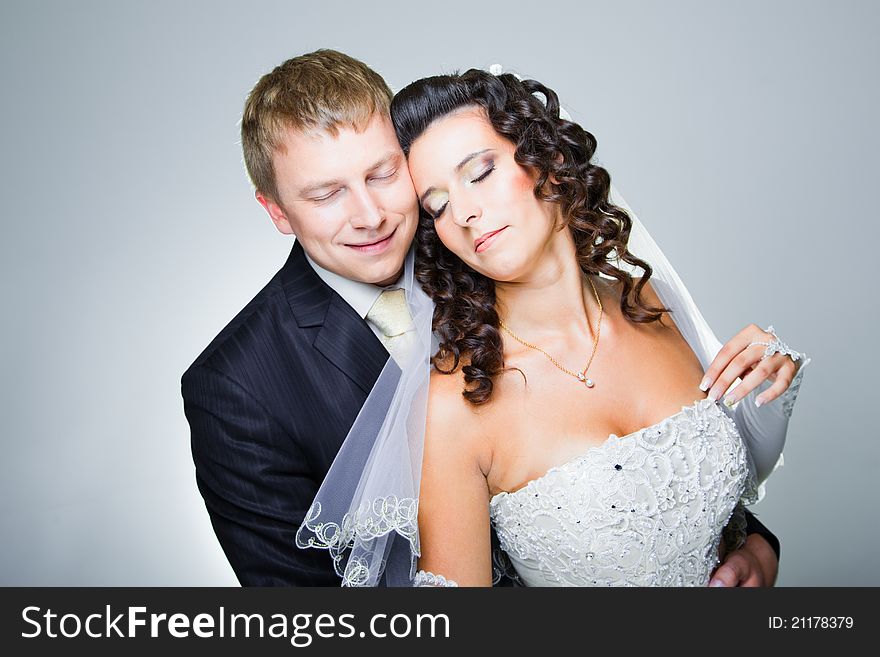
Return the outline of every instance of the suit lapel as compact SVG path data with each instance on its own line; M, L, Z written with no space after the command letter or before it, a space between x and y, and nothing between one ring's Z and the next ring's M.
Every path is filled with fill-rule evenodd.
M325 321L313 345L329 360L359 385L365 392L369 393L382 370L389 356L387 351L369 327L339 295L335 294L330 302Z
M326 358L368 394L388 359L388 353L364 320L334 291L316 274L306 259L300 243L295 242L287 262L281 272L286 295L299 327L320 327L313 346Z

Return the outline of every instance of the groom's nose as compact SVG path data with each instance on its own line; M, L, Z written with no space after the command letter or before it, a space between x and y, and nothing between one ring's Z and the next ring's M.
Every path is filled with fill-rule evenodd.
M379 226L384 219L384 214L380 208L377 201L367 188L352 189L353 206L351 209L350 222L354 227L371 229Z

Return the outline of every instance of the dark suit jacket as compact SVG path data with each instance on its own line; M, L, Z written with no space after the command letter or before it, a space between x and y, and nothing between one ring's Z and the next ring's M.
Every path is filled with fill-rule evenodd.
M364 320L334 291L321 280L308 263L301 246L296 242L285 265L242 311L217 336L182 376L184 407L191 429L192 450L198 487L204 499L215 531L241 585L340 585L329 556L324 550L297 548L294 536L342 443L389 355Z
M220 333L182 376L184 409L190 424L197 481L217 536L240 582L245 585L339 585L328 554L324 550L296 548L294 536L320 485L389 355L364 320L315 273L296 242L285 265L242 311Z

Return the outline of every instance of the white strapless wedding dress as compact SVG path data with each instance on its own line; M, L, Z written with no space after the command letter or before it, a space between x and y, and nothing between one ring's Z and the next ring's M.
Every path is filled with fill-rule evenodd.
M743 505L758 500L754 464L734 422L717 403L705 398L651 426L620 438L613 434L603 443L510 493L502 492L491 499L489 512L501 545L521 581L528 586L706 586L718 561L717 552L723 528L730 522L735 527Z

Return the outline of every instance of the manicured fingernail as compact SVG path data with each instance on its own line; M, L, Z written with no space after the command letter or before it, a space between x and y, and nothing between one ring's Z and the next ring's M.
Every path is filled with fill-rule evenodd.
M708 391L711 382L708 378L704 378L701 383L699 387L700 390L704 392Z
M758 398L756 398L755 403L756 407L760 408L764 402L763 401L760 397Z
M724 400L724 404L729 407L732 407L736 401L735 397L732 395L728 395Z
M724 582L719 579L712 579L710 582L709 586L712 587L725 587L725 586Z
M708 393L708 398L715 402L718 400L718 393L717 393L713 390Z

